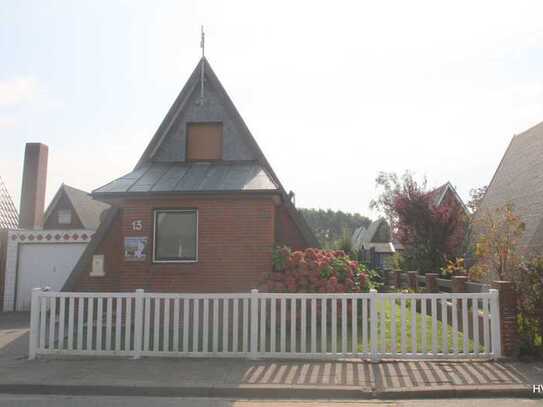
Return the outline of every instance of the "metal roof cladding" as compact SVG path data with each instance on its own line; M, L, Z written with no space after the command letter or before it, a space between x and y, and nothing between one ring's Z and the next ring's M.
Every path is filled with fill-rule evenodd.
M165 193L177 192L184 193L191 192L195 193L206 192L278 191L278 187L260 165L252 162L245 163L225 162L173 163L155 162L144 166L93 191L93 195L98 195L125 193L141 193L150 192Z

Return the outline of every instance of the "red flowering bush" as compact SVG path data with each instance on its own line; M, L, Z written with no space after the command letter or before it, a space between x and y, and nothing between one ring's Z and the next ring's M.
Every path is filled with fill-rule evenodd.
M274 249L273 258L274 270L266 275L259 288L265 292L314 293L332 293L367 292L370 287L367 271L364 265L352 260L342 250L325 250L310 248L303 251L292 251L286 247Z

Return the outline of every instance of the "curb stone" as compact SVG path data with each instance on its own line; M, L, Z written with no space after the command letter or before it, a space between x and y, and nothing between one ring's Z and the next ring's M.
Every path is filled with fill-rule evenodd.
M377 399L382 400L458 398L543 398L543 394L533 394L529 386L463 386L440 388L434 388L374 391L355 387L322 387L316 388L308 386L237 386L201 387L193 386L189 387L125 386L61 385L26 384L0 384L0 393L11 394L32 394L90 396L136 396L159 397L186 397L266 399Z

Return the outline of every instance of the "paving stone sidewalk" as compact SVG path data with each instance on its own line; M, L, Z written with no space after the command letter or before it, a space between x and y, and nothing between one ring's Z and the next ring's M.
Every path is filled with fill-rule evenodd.
M0 392L27 393L130 395L193 396L280 398L384 398L457 397L531 397L533 384L543 384L543 363L475 361L387 361L374 364L358 360L346 361L269 360L150 358L137 359L117 358L47 357L31 361L27 359L28 327L15 315L11 321L9 315L0 320Z

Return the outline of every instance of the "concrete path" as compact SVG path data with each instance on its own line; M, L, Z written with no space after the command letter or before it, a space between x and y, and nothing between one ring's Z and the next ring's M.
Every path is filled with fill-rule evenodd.
M532 397L532 384L543 384L543 363L428 361L388 361L376 364L359 361L300 361L218 359L146 358L135 360L123 358L71 357L42 358L31 361L27 359L28 334L27 327L27 315L0 314L0 393L133 396L210 397L273 398L401 399L447 397Z

